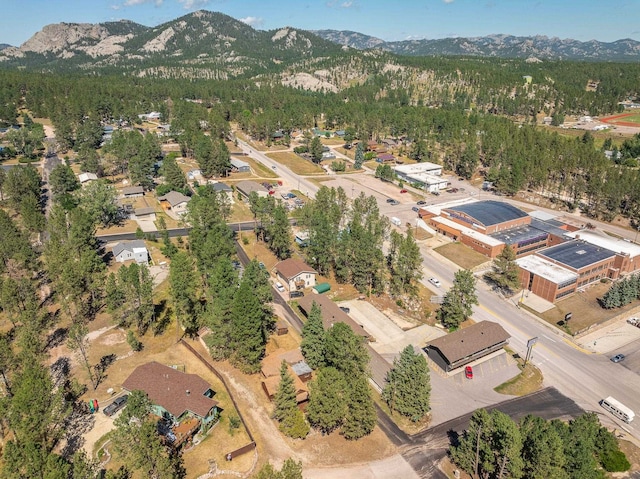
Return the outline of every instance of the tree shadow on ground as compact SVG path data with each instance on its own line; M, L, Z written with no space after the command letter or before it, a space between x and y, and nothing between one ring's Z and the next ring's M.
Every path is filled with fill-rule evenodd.
M167 300L163 300L158 304L154 305L154 315L156 320L153 326L153 332L154 336L158 336L164 333L170 323L172 314L172 308L167 306Z
M95 417L89 411L86 402L75 402L71 413L64 423L65 438L66 442L62 450L62 457L70 457L84 445L85 440L82 436L94 427L95 421Z
M94 366L95 371L97 377L96 386L103 382L107 377L106 370L116 361L117 357L114 353L103 356L98 364Z
M459 433L457 431L453 430L449 430L448 432L447 430L447 436L449 440L451 446L455 447L459 445L460 437Z
M61 327L56 329L51 333L47 337L45 341L45 351L59 346L63 344L67 338L69 332L68 328Z

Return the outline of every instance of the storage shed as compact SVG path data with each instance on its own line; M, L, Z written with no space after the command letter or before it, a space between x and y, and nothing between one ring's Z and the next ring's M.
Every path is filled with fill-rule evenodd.
M316 285L312 288L313 292L319 294L325 293L331 289L330 284L326 282L322 283L320 283Z

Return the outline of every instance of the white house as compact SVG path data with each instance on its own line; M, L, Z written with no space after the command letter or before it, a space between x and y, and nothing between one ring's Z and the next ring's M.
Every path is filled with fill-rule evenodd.
M158 120L162 117L161 113L152 111L152 112L145 114L141 114L137 116L142 120Z
M280 262L276 266L276 275L283 283L287 285L289 290L292 291L308 288L315 286L317 272L312 268L302 261L294 258L290 258Z
M113 255L116 261L123 263L127 261L134 260L139 264L148 264L148 251L143 240L134 240L132 241L127 241L118 243L112 248Z

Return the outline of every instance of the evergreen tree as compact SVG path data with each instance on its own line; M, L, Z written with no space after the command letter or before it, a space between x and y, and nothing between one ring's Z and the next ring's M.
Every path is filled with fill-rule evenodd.
M270 239L269 244L271 251L275 254L278 259L282 260L291 257L291 246L292 232L290 223L285 209L282 204L277 204L273 210L273 216L271 224L267 228L268 234Z
M297 408L296 390L295 390L293 378L289 372L287 364L283 359L281 364L280 375L280 381L273 400L274 406L273 418L281 422Z
M305 438L309 431L309 427L305 420L302 412L297 406L296 391L294 385L294 381L288 369L286 362L282 360L280 375L280 382L274 398L274 403L275 407L273 417L280 422L280 430L286 435L293 438Z
M368 354L364 345L364 338L355 334L347 324L341 322L337 322L326 332L325 339L325 358L327 365L331 366L344 373L346 377L352 378L362 375L364 378L368 363Z
M169 154L163 159L162 168L162 173L164 177L165 183L170 190L179 191L185 194L187 193L187 182L184 173L180 168L176 161L176 154Z
M394 359L393 367L387 374L387 382L382 392L382 398L389 406L392 411L396 411L414 421L420 421L429 411L430 391L431 391L428 365L423 355L415 353L413 346L409 344L401 353L398 359Z
M564 447L562 440L555 429L551 427L550 423L541 418L528 415L520 422L520 428L523 441L522 456L524 462L523 477L534 479L567 479L568 475L564 469L565 462Z
M80 184L75 174L72 170L71 167L65 164L60 164L53 168L50 175L49 180L53 194L57 196L74 191L80 188Z
M486 275L500 287L509 291L514 291L520 288L519 277L519 270L515 261L516 257L514 250L510 245L506 245L501 252L494 260L492 265L493 271Z
M309 151L311 158L314 163L320 163L322 159L323 150L323 146L319 137L318 136L314 136L310 143L309 147Z
M324 365L325 352L324 347L325 332L322 320L322 313L320 308L314 301L312 307L309 313L307 320L302 329L302 334L301 351L308 365L314 369L318 369Z
M354 169L358 170L361 169L364 162L364 144L363 142L359 142L356 148L354 159Z
M254 373L260 370L260 362L264 354L266 341L266 337L263 326L263 314L262 305L255 293L250 282L244 278L235 294L231 322L231 343L233 351L231 358L233 364L244 372Z
M209 282L208 302L204 317L204 321L213 332L204 337L213 359L220 360L228 358L232 354L231 339L232 315L234 299L238 286L238 277L229 259L221 259L215 266Z
M375 426L377 418L376 413L367 380L365 374L361 374L349 379L347 385L347 394L346 398L347 408L347 412L341 429L341 433L346 439L353 440L359 439L371 433Z
M471 270L460 270L455 273L454 278L453 287L446 293L442 304L438 312L438 319L447 327L452 328L456 328L470 316L472 312L472 306L478 304L478 300L475 291L475 279Z
M422 277L422 258L419 247L415 241L410 229L405 237L394 230L391 233L391 245L387 261L388 261L391 277L391 290L393 295L399 295L404 293L411 294L416 294L416 284Z
M316 379L310 383L310 394L309 403L306 411L309 422L314 428L318 429L327 434L339 428L342 424L347 413L347 407L345 398L347 387L346 379L343 374L334 368L330 367L326 367L318 370Z
M169 279L170 285L170 290L176 316L188 336L192 336L196 335L199 326L196 311L196 305L197 301L196 290L197 286L194 266L191 258L189 254L185 252L178 252L173 256L170 267Z

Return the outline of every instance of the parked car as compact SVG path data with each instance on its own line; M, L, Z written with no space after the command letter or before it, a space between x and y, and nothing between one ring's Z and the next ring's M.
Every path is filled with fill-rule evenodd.
M423 206L427 204L427 202L423 200L421 200L417 202L418 207L419 206Z
M395 200L396 199L391 199L390 201L388 200L387 202L392 205L396 205L400 204L399 201Z
M389 198L385 201L390 204L397 200L394 200L393 198Z
M465 369L465 377L468 379L473 379L473 370L471 366L466 366Z
M340 309L347 314L351 313L350 312L350 308L348 307L341 306Z
M611 362L617 363L622 361L625 359L625 355L623 354L618 354L610 358Z
M408 192L408 190L407 190L403 188L403 189L400 190L400 193L403 194Z
M413 208L412 206L412 211L417 212L419 212L419 207L415 206Z
M124 395L117 398L110 404L106 406L103 410L104 414L108 416L112 416L113 415L125 406L129 395Z
M439 194L441 193L437 190L433 191L432 190L431 194L437 196L441 195Z
M285 291L285 289L281 282L276 282L275 285L276 289L281 293L284 293Z
M300 291L291 291L290 294L290 298L297 298L302 297L304 296L304 292Z
M270 195L274 195L275 194L275 190L271 190L267 193Z
M273 165L272 168L274 170L278 169L277 168L276 165Z
M264 263L263 262L259 262L259 267L262 269L266 269L266 267Z
M435 286L439 288L441 286L441 282L436 278L434 277L430 277L428 281Z

